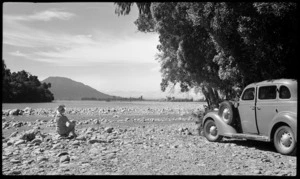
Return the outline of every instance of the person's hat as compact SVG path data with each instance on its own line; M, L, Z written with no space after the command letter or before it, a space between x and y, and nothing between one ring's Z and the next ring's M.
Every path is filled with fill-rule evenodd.
M59 111L60 111L65 108L65 105L59 105L57 109Z

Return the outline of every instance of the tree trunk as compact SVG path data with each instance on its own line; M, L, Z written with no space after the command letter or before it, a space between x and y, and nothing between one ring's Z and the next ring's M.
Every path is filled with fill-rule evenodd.
M208 105L208 109L218 108L219 106L219 102L221 101L218 93L216 89L212 88L208 83L203 83L201 88L202 92L204 95L206 99L206 101Z

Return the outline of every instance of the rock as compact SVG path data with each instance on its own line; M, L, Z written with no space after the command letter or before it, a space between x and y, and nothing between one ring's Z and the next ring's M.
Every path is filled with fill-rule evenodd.
M93 148L89 150L89 153L94 154L99 154L101 151L97 148Z
M64 151L65 152L59 152L61 153L57 154L57 157L60 157L64 155L68 155L68 152Z
M257 169L256 169L252 172L255 174L261 174L261 170Z
M73 142L72 145L80 145L80 142L77 140Z
M21 122L15 122L17 123L13 123L12 126L15 127L20 127L24 124Z
M100 124L100 121L99 120L95 120L94 123L95 124Z
M26 141L33 141L31 140L35 139L36 134L39 133L39 130L35 129L31 129L33 130L29 130L25 132L22 134L21 134L20 138Z
M77 136L76 139L77 140L86 140L86 137L83 135L79 135L81 136Z
M26 107L23 111L24 111L24 114L29 114L30 116L32 111L33 111L30 107Z
M9 115L18 115L20 110L18 109L13 109L9 111Z
M6 143L7 146L12 146L10 145L14 144L15 141L10 140L9 139Z
M11 125L7 122L4 122L2 125L2 129L4 129L10 126Z
M59 142L58 144L54 144L52 148L53 149L57 149L62 148L62 146Z
M60 157L60 163L69 162L70 161L70 157L68 155L64 155Z
M105 142L106 142L106 141L99 139L91 139L87 142L90 144L98 143Z
M32 139L31 143L37 145L41 144L42 142L42 140L38 138L37 138L33 140Z
M14 132L7 138L11 138L14 137L18 134L18 131Z
M113 131L113 127L106 127L104 130L105 132L110 133Z
M43 161L48 161L48 158L44 156L38 156L37 159L37 163L39 163Z
M23 139L19 140L18 139L15 143L14 141L14 145L17 146L21 144L25 144L25 140L21 140Z
M21 160L17 159L11 159L10 162L13 163L21 163Z
M21 174L21 171L19 170L13 170L15 171L11 171L9 174L13 175L17 175Z
M269 170L264 173L264 174L268 176L272 175L273 173L273 172Z

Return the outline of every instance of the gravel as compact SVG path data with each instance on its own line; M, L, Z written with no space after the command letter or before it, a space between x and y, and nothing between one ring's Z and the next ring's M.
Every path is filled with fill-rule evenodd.
M55 124L52 120L54 115L54 109L21 109L1 110L5 118L2 122L2 175L9 175L257 175L280 176L296 176L297 169L296 165L297 157L282 155L276 152L272 144L256 141L225 139L218 143L208 142L204 137L197 134L195 120L191 115L195 107L187 106L183 102L176 105L162 105L158 103L157 107L151 107L143 106L139 107L133 106L108 108L75 108L67 110L66 115L71 119L77 121L76 131L78 138L61 138L55 132ZM30 137L24 137L24 134L30 134ZM48 125L53 122L53 126Z

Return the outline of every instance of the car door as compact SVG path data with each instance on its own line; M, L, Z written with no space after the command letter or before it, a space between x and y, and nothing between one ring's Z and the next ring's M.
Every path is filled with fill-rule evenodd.
M238 110L239 112L243 133L256 134L258 133L257 128L255 114L255 102L256 90L254 86L245 89L239 102Z
M257 121L259 133L261 135L268 135L268 129L269 125L274 117L278 112L277 105L278 107L277 88L277 87L274 83L273 85L259 86L258 89L258 96L256 106L257 117Z

